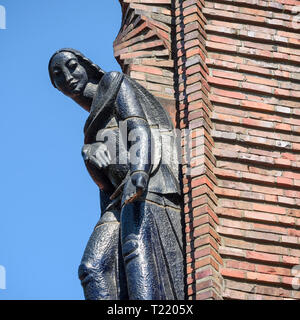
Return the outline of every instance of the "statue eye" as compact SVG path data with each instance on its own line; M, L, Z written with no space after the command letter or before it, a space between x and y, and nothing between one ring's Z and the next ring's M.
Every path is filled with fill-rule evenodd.
M69 69L74 70L75 70L78 64L76 61L77 60L72 59L74 60L71 60L69 61L67 66L68 66Z
M57 68L53 70L53 74L56 76L60 75L61 74L61 70Z

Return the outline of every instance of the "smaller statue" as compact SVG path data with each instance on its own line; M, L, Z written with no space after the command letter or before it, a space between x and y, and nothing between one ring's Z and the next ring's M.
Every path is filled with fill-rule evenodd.
M167 113L156 99L143 87L128 76L118 72L105 72L79 52L73 49L61 49L53 55L49 63L49 73L53 86L72 99L90 113L84 128L85 138L82 154L88 171L100 190L101 216L88 243L79 268L79 273L86 299L98 300L105 299L134 299L155 300L184 299L184 285L180 190L178 182L178 164L172 143L164 143L174 138L174 128ZM107 139L114 142L115 148L107 143Z

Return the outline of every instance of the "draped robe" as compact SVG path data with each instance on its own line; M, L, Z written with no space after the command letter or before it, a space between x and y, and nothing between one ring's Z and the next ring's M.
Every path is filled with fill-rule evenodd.
M86 299L138 299L155 300L184 299L184 284L181 212L180 202L181 200L178 179L178 162L175 136L173 126L167 113L156 99L149 92L136 82L127 76L116 72L111 72L104 75L99 84L85 128L85 144L92 144L100 141L108 144L108 149L112 154L112 161L109 166L100 170L91 164L86 162L88 171L100 189L101 207L102 215L91 236L82 259L79 269L79 274L84 290ZM132 169L129 163L121 159L125 154L128 159L127 138L120 129L122 121L143 118L142 125L147 127L151 135L148 148L153 160L148 186L143 195L132 203L124 204L123 192L126 187ZM114 200L109 199L116 190L120 190ZM138 128L141 122L136 122ZM110 138L106 142L105 137Z

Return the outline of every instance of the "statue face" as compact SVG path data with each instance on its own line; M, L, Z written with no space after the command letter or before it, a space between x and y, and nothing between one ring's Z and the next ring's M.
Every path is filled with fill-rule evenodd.
M67 52L60 52L54 56L51 62L50 69L51 74L56 87L66 95L72 97L82 94L85 87L88 81L88 76L86 71L84 67L80 65L77 58L73 53Z

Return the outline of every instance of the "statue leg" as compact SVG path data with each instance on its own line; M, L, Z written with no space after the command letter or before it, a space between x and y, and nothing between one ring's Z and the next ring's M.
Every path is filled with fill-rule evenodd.
M128 289L122 289L125 284L125 277L122 276L124 273L122 269L122 259L119 259L119 240L120 225L118 220L115 216L113 212L106 212L97 225L89 240L79 267L79 277L84 290L85 298L88 300L113 300L126 299L126 294L123 293Z
M129 299L134 300L158 300L167 299L160 287L161 280L155 255L155 248L153 248L156 239L154 239L153 230L154 230L152 214L153 208L145 201L135 201L124 206L121 212L121 232L122 250L124 261L127 283Z

